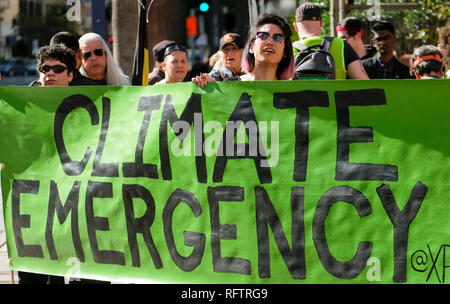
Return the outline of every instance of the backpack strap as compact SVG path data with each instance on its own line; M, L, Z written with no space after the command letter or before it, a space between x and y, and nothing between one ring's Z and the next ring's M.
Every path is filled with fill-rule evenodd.
M308 49L308 47L299 41L295 41L293 44L293 48L294 47L300 51L303 51Z
M324 37L324 38L321 45L321 49L327 51L328 53L331 46L332 42L334 39L334 37Z

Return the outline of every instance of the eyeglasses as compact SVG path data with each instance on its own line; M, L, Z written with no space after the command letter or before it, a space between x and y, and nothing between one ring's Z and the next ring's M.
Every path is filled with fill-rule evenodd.
M175 51L181 51L186 53L186 54L188 53L186 48L183 46L175 44L171 44L173 45L169 45L165 50L164 54L164 58L170 54L171 53Z
M39 71L45 74L49 73L50 71L51 70L52 70L57 74L63 73L66 69L67 71L67 67L60 65L56 65L52 66L48 65L44 65L39 68Z
M266 41L270 37L272 38L274 42L279 43L283 43L285 40L285 35L283 34L275 34L271 35L267 32L257 32L256 34L256 38L258 38L262 40L262 41Z
M93 50L93 54L97 56L98 57L99 57L103 56L104 52L104 50L100 48L98 49ZM82 53L82 56L84 60L87 60L91 57L92 53L91 51L89 51Z

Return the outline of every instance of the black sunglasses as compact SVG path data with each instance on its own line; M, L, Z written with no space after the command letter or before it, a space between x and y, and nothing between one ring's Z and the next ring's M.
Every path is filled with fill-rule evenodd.
M39 68L39 71L45 74L49 73L50 71L51 70L52 70L57 74L63 73L66 69L67 71L67 67L60 65L56 65L52 66L48 65L44 65Z
M98 49L93 50L94 55L97 55L95 56L99 57L103 56L104 52L104 50L100 48ZM92 54L92 52L90 51L86 51L88 52L83 52L82 55L83 59L86 60L90 58Z
M173 45L169 45L165 50L164 54L164 58L170 54L172 52L177 51L181 51L186 53L187 54L188 54L187 49L183 46L175 44L171 44Z
M285 35L283 34L277 34L271 35L267 32L257 32L256 34L256 38L258 38L264 41L268 40L269 37L272 37L273 41L277 43L283 43L285 40Z

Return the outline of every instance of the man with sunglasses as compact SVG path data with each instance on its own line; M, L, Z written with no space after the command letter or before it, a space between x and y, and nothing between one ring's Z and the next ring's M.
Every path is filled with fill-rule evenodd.
M189 70L189 65L187 49L183 46L174 44L168 46L165 50L164 56L164 60L161 65L162 70L165 74L165 78L160 81L156 83L156 85L183 82Z
M121 86L130 85L130 81L129 76L125 75L117 63L114 59L110 50L104 39L96 33L87 33L79 38L79 43L82 54L82 63L80 69L80 73L92 80L98 85Z
M363 65L368 75L372 79L413 79L414 77L410 75L410 69L399 61L394 55L394 50L397 39L394 27L392 23L387 21L378 21L372 26L373 39L372 41L379 54L371 58L363 60Z
M301 44L310 47L319 47L325 39L325 37L322 33L322 26L323 24L321 10L319 6L315 3L306 2L297 8L296 13L295 22L293 23L294 29L298 32ZM359 57L350 45L345 40L338 38L334 38L331 43L329 51L334 60L335 72L335 79L346 79L347 75L353 79L369 79L363 67ZM297 41L293 43L294 55L295 57L299 53L300 49L295 46L299 44Z

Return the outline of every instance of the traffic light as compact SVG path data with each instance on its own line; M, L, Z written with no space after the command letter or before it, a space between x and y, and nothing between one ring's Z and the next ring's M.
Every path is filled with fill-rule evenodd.
M187 5L188 9L195 9L198 13L205 14L209 13L211 11L212 1L210 0L189 0L188 2L187 0Z
M199 4L199 8L200 12L205 13L207 13L210 9L210 5L207 1L203 1Z

